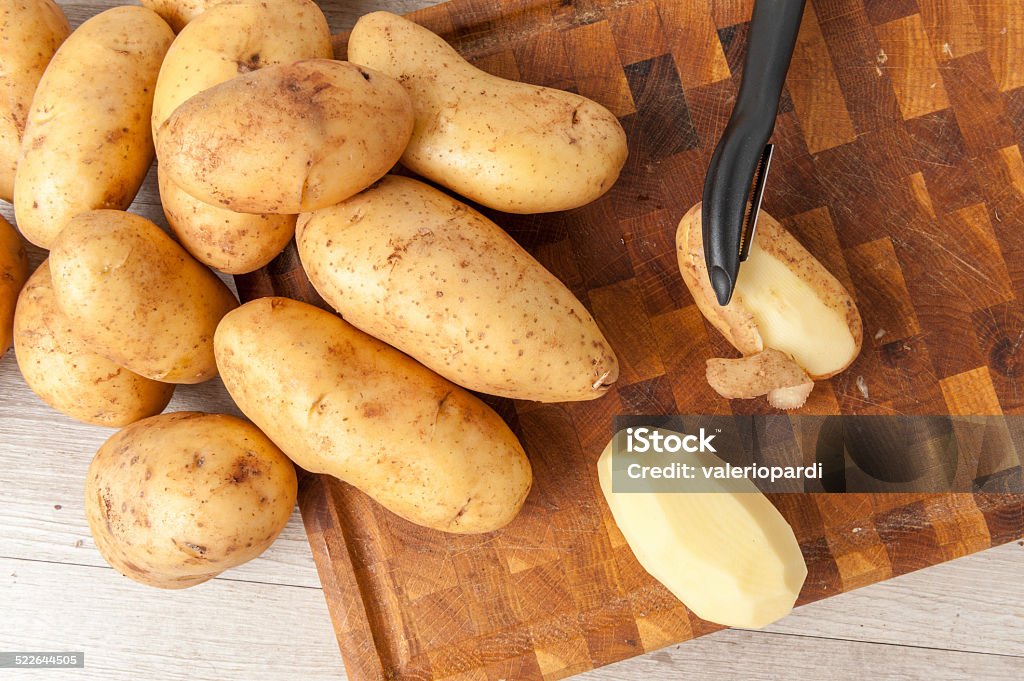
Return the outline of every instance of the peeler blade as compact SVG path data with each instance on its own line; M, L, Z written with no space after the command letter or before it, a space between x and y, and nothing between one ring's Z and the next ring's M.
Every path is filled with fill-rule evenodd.
M754 237L765 190L767 177L769 172L774 148L774 144L765 144L764 150L758 163L747 204L739 246L739 259L742 263L747 260Z

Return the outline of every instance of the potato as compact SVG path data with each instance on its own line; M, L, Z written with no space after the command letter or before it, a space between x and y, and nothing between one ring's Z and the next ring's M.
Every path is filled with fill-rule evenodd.
M599 104L573 93L506 80L480 70L466 61L440 37L406 19L387 12L371 12L358 20L348 42L348 59L396 78L411 94L417 124L401 162L415 172L485 206L512 213L535 213L568 210L591 202L609 190L617 178L628 154L625 133L614 115Z
M150 123L153 91L162 58L174 36L169 27L153 11L133 5L106 10L83 23L56 52L40 82L29 114L19 161L14 197L15 210L23 236L37 245L48 249L62 228L77 214L90 209L108 208L125 209L131 204L153 159Z
M55 242L49 258L56 301L76 332L95 352L149 379L172 383L199 383L217 375L213 350L213 334L220 319L238 304L231 292L210 270L198 263L158 227L142 217L118 211L88 211L73 218Z
M479 399L437 375L396 350L363 333L336 316L307 304L283 298L265 298L252 301L225 316L217 330L214 344L223 382L237 404L296 464L309 471L333 475L358 488L391 511L414 523L452 533L478 533L496 530L513 520L529 491L532 479L530 465L519 442L499 416Z
M114 434L98 451L89 468L85 491L85 512L97 549L110 565L129 578L154 587L177 589L195 586L258 556L271 545L288 521L296 501L297 483L294 467L275 445L253 425L229 415L184 412L161 415L140 421Z
M18 232L0 215L0 355L1 357L11 345L13 324L17 300L21 289L29 273L29 265L24 245Z
M198 260L204 264L229 274L246 274L266 265L284 249L294 234L297 215L254 214L239 213L203 202L193 197L167 178L165 173L158 165L158 180L163 211L171 230L181 244Z
M177 33L192 20L212 6L225 2L227 0L140 0L141 4L159 14L171 27Z
M275 3L237 1L211 8L181 31L165 57L157 83L152 118L154 133L178 106L196 94L243 73L278 64L313 58L330 58L333 54L329 28L322 12L312 0L279 0ZM169 225L181 244L201 262L227 273L240 274L253 271L265 265L283 249L294 233L295 216L239 213L205 203L193 197L167 178L161 167L159 174L161 200Z
M27 384L46 404L70 417L86 423L111 427L123 427L138 420L161 413L172 397L174 386L144 378L91 351L75 333L69 320L57 306L52 286L49 262L45 260L28 281L18 299L14 331L17 362Z
M210 9L182 30L167 52L160 70L154 97L152 120L154 134L177 107L193 96L237 76L267 67L307 59L333 57L330 31L323 13L313 0L276 0L273 4L255 0L235 0Z
M862 340L861 319L853 299L840 282L771 216L761 211L757 231L747 260L742 265L732 300L724 308L718 304L708 276L704 256L700 204L682 218L677 233L677 253L682 277L702 313L742 355L754 355L768 348L773 348L789 356L813 379L823 379L839 373L851 364L858 355Z
M597 461L600 486L616 523L639 563L700 618L726 626L760 628L790 613L807 576L806 564L792 528L778 511L748 478L729 478L718 480L693 479L691 491L682 486L672 492L613 492L613 471L623 469L615 461L626 449L621 443L613 458L611 442ZM703 467L721 467L724 462L712 453L680 451L674 458L700 472Z
M499 227L478 212L424 183L398 176L388 176L362 193L335 206L299 216L297 242L301 261L316 290L352 324L408 354L449 379L469 389L512 398L552 402L593 399L602 396L619 375L616 356L588 311L556 277L546 270Z
M51 0L8 0L0 10L0 199L12 201L15 173L26 121L36 87L50 59L70 32L70 27L60 7Z
M412 132L413 118L411 100L399 84L387 76L347 62L317 59L275 66L245 74L196 95L177 108L157 131L157 151L166 176L197 199L239 212L292 214L333 205L372 184L397 162Z

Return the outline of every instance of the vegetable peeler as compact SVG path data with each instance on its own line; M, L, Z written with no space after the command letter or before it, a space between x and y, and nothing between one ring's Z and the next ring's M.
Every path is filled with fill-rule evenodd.
M747 259L755 230L774 147L768 141L774 129L781 93L792 56L806 0L755 0L743 72L736 102L727 125L710 161L703 191L702 230L706 265L719 304L725 306L731 300L741 263Z

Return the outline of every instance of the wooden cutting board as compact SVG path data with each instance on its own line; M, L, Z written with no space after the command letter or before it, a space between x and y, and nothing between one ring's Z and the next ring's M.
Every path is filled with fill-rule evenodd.
M593 403L542 405L489 399L520 436L535 468L535 486L519 518L505 530L484 536L458 537L418 528L384 511L359 492L327 477L305 476L300 504L349 676L353 679L557 679L707 633L717 628L697 618L640 569L602 502L593 464L611 435L611 418L618 414L748 413L765 409L763 401L725 402L704 381L704 359L735 353L702 319L678 274L673 243L677 221L700 197L704 170L734 101L752 4L750 0L458 0L413 14L483 69L505 77L573 90L603 103L621 118L632 152L619 183L600 201L575 211L538 217L487 213L561 278L592 311L620 357L623 375L612 393ZM774 138L777 152L764 204L854 292L865 320L865 342L860 358L845 374L817 386L805 411L816 413L1024 414L1024 157L1024 8L1018 0L816 0L808 3ZM1024 536L1024 496L782 495L772 499L794 527L810 569L800 602L809 602ZM276 293L319 303L291 247L265 270L237 280L243 299Z

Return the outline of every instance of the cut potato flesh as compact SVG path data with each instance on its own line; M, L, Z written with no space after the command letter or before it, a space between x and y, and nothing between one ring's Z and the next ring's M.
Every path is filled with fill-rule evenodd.
M858 345L845 318L833 307L827 306L821 293L778 258L766 252L755 239L751 247L750 255L741 268L734 294L751 313L766 347L780 350L792 356L799 365L815 376L832 375L845 368L858 351Z
M726 626L760 628L790 613L808 572L793 530L774 506L748 479L700 480L701 490L718 489L714 491L663 493L644 492L616 493L612 491L613 456L611 442L598 461L599 482L615 521L640 564L699 617ZM721 466L724 462L709 453L679 453L679 462L695 466Z
M716 358L707 360L707 379L712 388L722 396L731 399L738 398L747 399L768 395L773 407L785 409L792 409L802 407L813 388L814 382L801 367L788 355L772 347L757 354L737 359Z
M786 410L797 409L803 406L813 389L814 385L813 380L807 383L791 386L786 386L780 387L770 390L767 394L767 398L770 405L775 408Z

